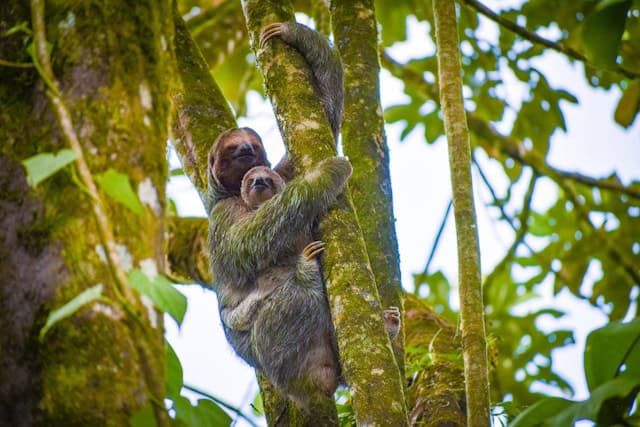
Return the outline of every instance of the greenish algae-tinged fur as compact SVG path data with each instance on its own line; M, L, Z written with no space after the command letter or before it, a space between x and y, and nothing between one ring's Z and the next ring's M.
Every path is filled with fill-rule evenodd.
M382 309L377 290L351 200L348 191L321 221L320 228L322 240L326 242L324 273L333 319L336 329L343 373L348 384L352 387L354 408L357 422L362 425L407 425L407 418L403 395L402 380L382 320ZM332 136L320 103L312 89L308 68L300 56L276 39L257 55L280 127L298 172L305 170L322 159L336 154ZM294 20L288 2L252 1L243 2L250 33L254 46L261 28L268 23Z

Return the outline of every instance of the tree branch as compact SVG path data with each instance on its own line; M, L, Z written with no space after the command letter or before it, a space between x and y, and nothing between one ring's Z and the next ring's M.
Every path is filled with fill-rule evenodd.
M204 287L210 288L213 281L209 267L207 238L208 232L208 220L204 218L186 218L174 216L169 219L168 225L167 250L167 275L179 283L196 283Z
M219 134L225 130L236 126L236 121L224 97L210 73L208 65L191 37L181 16L174 9L175 37L174 41L178 75L181 85L172 92L171 96L173 103L173 118L172 129L174 144L182 163L185 172L198 191L202 201L206 204L207 180L207 156L211 146Z
M393 201L389 165L389 156L379 95L379 74L380 70L377 26L374 13L359 13L374 10L374 0L344 1L332 1L333 23L335 40L343 62L345 94L342 130L343 151L353 164L353 174L348 182L367 249L369 259L383 306L402 307L400 262L394 220ZM404 341L402 331L393 345L397 363L404 378Z
M579 52L571 48L556 42L551 41L538 35L499 15L477 0L461 0L468 6L489 19L513 32L525 39L535 44L539 44L563 54L571 58L582 62L586 65L593 68L598 68L593 64L583 55ZM624 68L618 65L606 69L614 71L630 79L637 79L640 74Z
M453 200L450 200L443 216L438 230L435 238L425 266L423 270L423 275L428 275L431 263L434 257L438 247L439 243L441 237L447 222L451 209L453 206Z
M503 154L507 155L522 164L531 167L537 174L548 177L555 181L562 179L571 180L584 185L597 187L606 190L618 192L640 200L640 189L624 186L616 180L606 179L597 179L585 176L578 173L562 170L549 165L544 158L534 151L526 148L523 142L509 135L504 135L499 132L491 125L474 113L467 111L467 119L470 130L481 138L481 143L485 148L490 147L496 148ZM382 56L383 65L396 77L413 85L424 94L439 105L437 90L437 85L428 82L423 79L422 75L401 64L393 59L388 53L384 52ZM486 150L491 156L493 150Z
M433 4L437 51L438 73L440 84L440 96L448 144L457 238L461 328L467 401L467 422L470 427L490 426L490 404L486 340L476 216L473 201L473 189L470 168L471 161L469 136L462 96L462 86L460 56L455 8L455 4L449 0L435 0Z

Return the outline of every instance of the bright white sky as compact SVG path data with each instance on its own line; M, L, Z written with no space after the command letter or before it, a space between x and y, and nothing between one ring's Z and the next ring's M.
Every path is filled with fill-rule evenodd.
M544 72L553 87L566 89L579 98L579 105L564 103L562 107L569 132L554 134L549 160L553 166L597 176L617 171L624 184L640 177L640 119L626 132L611 123L619 92L594 90L584 83L581 64L572 65L561 55L548 52L543 60L538 60L535 65ZM395 212L404 288L413 290L412 273L422 271L445 209L451 197L446 143L442 138L431 146L424 142L420 128L400 143L398 139L403 126L395 124L386 127L389 148ZM257 390L253 371L234 353L225 340L219 318L214 294L194 286L184 286L179 289L188 296L188 311L180 331L170 318L166 316L166 335L182 361L185 383L207 391L241 408L246 414ZM551 304L570 313L557 322L539 322L542 329L566 327L575 329L576 344L553 353L553 369L567 376L577 392L576 398L581 399L587 396L582 370L582 353L587 332L606 323L606 316L582 302L562 292ZM491 197L481 184L478 176L474 175L482 266L484 272L489 272L501 258L513 239L513 232L506 224L496 222L499 215L495 208L488 207ZM282 157L284 150L270 105L254 93L248 97L248 118L240 121L241 125L251 126L263 137L271 162L275 163ZM194 189L185 177L173 177L167 186L168 195L176 201L181 216L204 216L204 210ZM399 44L391 50L395 58L403 61L435 52L433 46L425 35L427 27L410 19L409 32L410 42ZM457 261L453 222L450 218L431 267L433 272L440 268L455 283ZM384 71L381 76L381 94L384 107L406 102L401 83ZM484 156L477 156L499 195L505 194L507 181L499 166ZM537 187L533 202L535 210L542 211L555 200L554 186L546 182ZM522 308L522 313L551 302L551 282L547 281L537 289L544 298ZM516 110L524 94L521 86L511 83L506 95ZM485 21L487 40L495 40L495 31ZM510 126L514 113L508 112L505 122L506 130ZM601 273L594 268L588 271L595 282ZM177 160L172 153L172 167L177 167ZM512 212L520 207L509 205ZM509 85L510 77L504 76ZM540 390L549 390L541 385Z

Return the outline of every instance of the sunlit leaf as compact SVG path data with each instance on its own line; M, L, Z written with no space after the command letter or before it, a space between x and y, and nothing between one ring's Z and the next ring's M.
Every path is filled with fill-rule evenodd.
M574 403L572 401L560 398L546 398L533 405L521 413L510 425L510 427L536 427L540 426L542 421L550 417L559 413Z
M264 409L261 392L257 392L255 397L251 405L252 411L252 413L256 416L260 416L264 415Z
M228 427L231 422L230 416L215 403L206 399L201 399L197 401L196 406L192 405L189 400L179 395L174 401L174 408L176 411L176 420L181 426L190 427L194 426L203 427Z
M183 370L180 361L175 352L169 343L165 341L166 373L165 381L166 385L166 397L173 399L178 397L183 386Z
M631 4L631 0L601 0L586 21L583 31L583 41L587 56L592 61L597 64L607 65L611 65L615 64L618 53L618 46L624 30L627 13Z
M608 404L613 400L624 400L632 394L636 393L640 387L640 377L633 378L627 377L621 377L606 382L593 391L588 399L582 402L576 402L566 408L552 418L547 420L545 425L552 427L562 427L574 425L576 421L583 419L589 419L594 421L598 421L602 415L601 411L607 412L611 409ZM620 419L620 413L627 413L626 408L620 408L617 414ZM600 423L600 425L614 425L618 423Z
M95 178L98 183L106 194L115 200L128 208L133 212L137 214L143 214L143 208L137 196L131 186L128 176L109 168L106 172L96 175Z
M635 118L640 110L640 85L637 81L630 84L630 85L623 93L619 101L614 114L615 121L623 127L627 128L634 122Z
M613 379L623 362L626 364L626 374L636 375L640 379L640 319L636 319L628 323L614 322L607 325L590 333L587 338L584 357L584 368L588 386L591 391L608 380Z
M59 321L70 316L86 305L96 300L101 296L103 288L103 284L98 284L85 290L72 299L61 307L58 308L50 312L43 328L41 329L39 337L43 339L48 330Z
M30 186L34 187L42 181L55 173L76 159L77 155L73 150L67 149L63 149L55 153L40 153L21 161L27 172L27 180Z
M142 271L138 269L134 269L129 274L128 280L130 286L149 298L160 310L171 315L176 321L180 325L183 321L187 306L186 297L176 289L172 285L164 276L158 275L151 281L147 275Z
M129 427L156 427L157 425L153 408L150 403L143 407L143 408L131 415L129 422Z

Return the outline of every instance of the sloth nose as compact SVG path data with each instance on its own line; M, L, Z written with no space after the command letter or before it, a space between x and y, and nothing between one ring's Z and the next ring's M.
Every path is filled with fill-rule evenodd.
M243 155L249 154L253 154L254 152L253 148L251 144L243 144L238 147L238 154Z
M261 186L266 186L266 181L261 177L256 177L254 181L254 185Z

